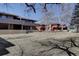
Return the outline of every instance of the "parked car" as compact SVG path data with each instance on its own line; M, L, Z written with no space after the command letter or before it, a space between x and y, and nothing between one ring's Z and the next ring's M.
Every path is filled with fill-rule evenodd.
M77 30L76 26L75 25L73 26L69 26L68 31L71 32L76 32Z

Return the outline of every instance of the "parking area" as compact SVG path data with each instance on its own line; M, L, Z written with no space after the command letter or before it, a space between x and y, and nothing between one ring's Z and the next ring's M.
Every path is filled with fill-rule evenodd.
M79 37L79 33L69 33L69 32L33 32L33 33L28 33L28 34L7 34L7 35L4 35L4 34L0 35L0 37L7 41L15 45L11 47L6 48L8 52L10 52L4 55L8 55L9 56L12 55L12 56L16 56L17 55L18 56L18 55L25 55L28 56L28 55L43 55L38 52L42 51L43 50L49 49L50 47L41 46L38 42L40 42L40 41L45 41L50 39L53 40L53 39L58 39L58 40L65 40L65 38L69 38L69 37ZM50 55L50 53L48 53L48 55ZM46 54L47 54L47 53Z

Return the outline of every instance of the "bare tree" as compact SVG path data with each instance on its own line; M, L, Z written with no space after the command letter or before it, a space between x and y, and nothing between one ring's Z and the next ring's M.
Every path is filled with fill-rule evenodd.
M42 8L40 8L42 11L43 18L41 19L43 19L43 23L45 23L49 24L55 19L59 21L59 22L70 23L69 19L71 18L71 12L72 14L71 9L71 8L70 4L65 4L61 3L63 4L59 3L39 3L40 6L42 6ZM26 14L26 11L28 15L30 12L34 12L35 14L39 12L35 11L37 10L35 6L38 4L36 3L24 3L26 9L24 10L24 14ZM61 15L60 13L61 16L57 17L59 16L55 17L54 16L55 13L53 11L53 8L51 12L48 8L49 5L51 5L51 9L53 5L60 5L61 9ZM7 3L3 4L6 6L7 11L8 11L8 7L9 7L11 6ZM66 20L66 21L65 22L65 20Z
M35 6L37 3L25 3L26 6L30 8L35 12L33 13L36 13L36 9ZM44 7L43 8L47 13L47 10L48 12L47 5L52 4L52 5L57 4L61 4L59 3L38 3Z
M35 14L36 12L35 7L35 3L30 3L32 4L25 3L26 6L30 8L34 11Z
M73 12L72 5L67 3L65 4L61 4L61 17L60 15L61 22L65 23L66 25L70 24L70 23L72 16L72 12L73 14L72 10Z

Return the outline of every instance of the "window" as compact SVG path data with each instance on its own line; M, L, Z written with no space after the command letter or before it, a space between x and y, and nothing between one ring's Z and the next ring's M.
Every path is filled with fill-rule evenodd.
M12 16L6 16L6 18L10 19L14 19L13 18Z
M0 15L0 19L6 19L6 16Z
M2 16L2 19L6 19L6 16Z
M1 14L0 16L0 20L2 18Z

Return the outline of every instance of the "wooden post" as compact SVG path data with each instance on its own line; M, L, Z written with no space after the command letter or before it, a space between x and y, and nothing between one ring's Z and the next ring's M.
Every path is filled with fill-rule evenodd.
M13 28L13 23L12 25L12 30Z
M21 30L23 30L23 25L21 25ZM21 17L20 20L21 22Z
M23 30L23 25L21 25L21 30Z
M13 30L13 24L11 24L10 26L11 27L9 28Z
M32 30L32 26L30 26L30 30Z
M10 24L8 24L8 29L10 29Z

